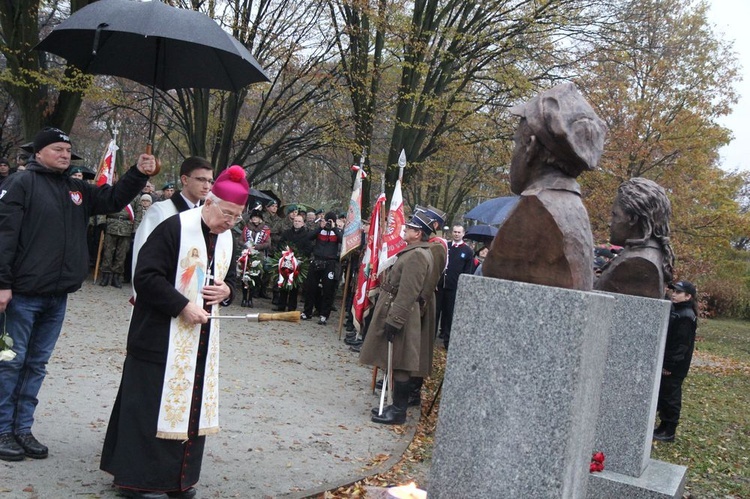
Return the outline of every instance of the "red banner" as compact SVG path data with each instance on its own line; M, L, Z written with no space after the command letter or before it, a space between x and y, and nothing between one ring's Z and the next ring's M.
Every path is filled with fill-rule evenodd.
M403 202L401 186L400 178L396 183L390 205L387 223L380 249L378 275L395 263L397 254L408 245L403 238L403 234L405 219L403 207Z
M357 288L352 306L352 310L356 329L360 331L365 318L372 305L371 296L380 285L378 275L380 239L380 222L381 214L385 204L385 194L381 194L376 201L371 215L370 224L365 251L360 264L357 281Z

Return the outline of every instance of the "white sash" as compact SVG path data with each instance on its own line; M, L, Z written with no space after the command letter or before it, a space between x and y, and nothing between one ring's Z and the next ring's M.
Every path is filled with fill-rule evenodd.
M186 324L179 316L171 320L168 352L157 426L157 438L183 440L188 438L189 413L192 399L201 325ZM176 272L175 288L199 307L203 307L201 289L210 276L209 257L201 226L201 209L185 211L179 215L181 227L179 255ZM211 321L210 326L211 330L206 361L200 415L199 436L219 432L218 414L219 321ZM230 265L233 245L230 231L218 235L214 255L215 278L224 279ZM218 315L219 306L213 304L211 314Z

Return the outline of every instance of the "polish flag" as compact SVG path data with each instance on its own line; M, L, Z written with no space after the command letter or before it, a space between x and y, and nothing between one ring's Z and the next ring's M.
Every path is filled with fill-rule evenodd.
M115 172L115 156L116 152L119 148L114 139L109 142L109 143L100 163L95 180L96 186L109 185L113 185Z

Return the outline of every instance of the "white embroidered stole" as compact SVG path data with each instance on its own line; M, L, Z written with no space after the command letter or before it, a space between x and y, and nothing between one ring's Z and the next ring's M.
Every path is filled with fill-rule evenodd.
M179 316L171 320L168 352L159 412L156 438L183 440L188 439L188 427L193 392L201 325L186 324ZM181 226L179 255L177 264L175 288L202 309L204 303L201 294L202 287L210 278L209 257L201 226L201 209L187 210L179 215ZM219 330L221 321L213 320L209 323L211 329L205 367L199 425L199 436L219 432L218 411ZM231 235L228 231L218 235L213 258L215 277L223 281L229 267L233 247ZM218 315L219 306L213 304L211 314Z

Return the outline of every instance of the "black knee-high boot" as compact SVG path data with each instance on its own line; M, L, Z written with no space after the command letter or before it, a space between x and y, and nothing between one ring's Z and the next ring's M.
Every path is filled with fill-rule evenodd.
M408 404L409 395L411 388L409 381L404 382L394 381L393 405L385 407L382 415L372 415L371 420L376 423L387 424L401 424L405 423Z
M410 392L408 402L409 407L417 406L421 406L421 390L423 383L423 377L411 377L409 381L410 387Z

